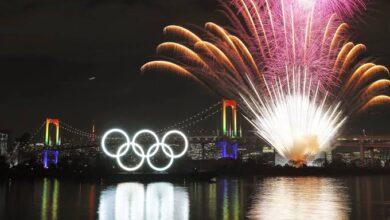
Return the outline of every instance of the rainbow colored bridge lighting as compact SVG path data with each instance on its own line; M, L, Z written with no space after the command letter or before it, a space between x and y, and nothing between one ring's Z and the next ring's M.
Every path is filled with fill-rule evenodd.
M223 136L226 136L237 137L237 105L235 101L233 100L223 100L222 118L222 122ZM227 124L227 108L230 107L232 111L232 118L233 130L228 133Z
M59 151L57 150L43 150L42 155L42 159L43 167L46 169L48 169L50 164L51 163L55 165L59 164L58 163Z
M60 134L60 120L58 119L53 119L47 118L46 121L46 126L45 141L45 145L50 146L54 145L53 144L50 138L50 125L53 124L55 126L56 130L56 134L55 145L57 146L61 145Z
M237 159L238 154L238 143L234 142L230 142L227 140L222 140L217 143L217 144L221 149L221 158L231 158L235 160Z
M236 101L232 100L224 99L222 103L222 123L223 139L217 142L217 146L221 149L221 158L228 158L237 159L237 153L238 143L231 139L234 139L238 137L237 124L237 105ZM231 119L228 127L227 113L227 109L231 107Z

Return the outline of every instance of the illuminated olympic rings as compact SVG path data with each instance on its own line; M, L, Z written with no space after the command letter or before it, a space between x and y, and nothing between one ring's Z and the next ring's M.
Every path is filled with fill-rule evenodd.
M123 170L128 171L134 171L140 168L144 164L145 158L148 164L153 170L158 171L164 171L168 169L173 163L174 159L184 156L188 149L188 140L184 133L176 130L172 130L167 132L162 138L160 142L158 137L156 133L150 130L145 129L139 131L134 135L133 140L130 139L126 132L120 129L111 129L105 133L102 139L101 146L104 153L108 156L116 159L118 164ZM107 150L106 144L106 140L112 133L118 133L122 135L125 139L125 143L119 146L115 154ZM179 154L175 154L170 146L165 142L168 137L173 134L176 134L182 137L184 141L184 148ZM121 158L128 152L130 147L136 155L141 158L140 162L136 165L132 167L128 167L122 163ZM151 158L156 155L161 147L163 153L170 159L167 165L163 167L157 167L152 163ZM155 143L150 146L146 153L141 145L137 142L137 138L143 134L149 134L155 139Z

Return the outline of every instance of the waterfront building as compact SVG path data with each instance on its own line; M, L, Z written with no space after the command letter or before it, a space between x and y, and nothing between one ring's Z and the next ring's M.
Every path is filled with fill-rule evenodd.
M4 130L0 130L0 156L6 156L8 152L9 133L9 132Z

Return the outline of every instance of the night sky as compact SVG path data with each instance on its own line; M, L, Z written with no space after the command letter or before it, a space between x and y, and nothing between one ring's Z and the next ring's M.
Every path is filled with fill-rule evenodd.
M90 129L93 120L100 132L112 127L118 126L134 131L145 127L155 129L168 126L187 117L218 101L219 97L206 91L190 80L169 74L151 74L141 75L139 69L142 64L155 58L155 48L164 38L162 32L163 27L170 24L203 26L206 21L228 24L219 11L217 1L211 0L53 0L14 0L0 2L0 129L6 129L17 135L25 131L30 131L38 127L46 117L55 117L81 129ZM356 42L364 42L368 47L368 53L376 58L376 63L390 66L390 1L382 0L370 6L370 10L364 17L364 23L356 27ZM371 126L386 127L390 122L388 113L371 121Z

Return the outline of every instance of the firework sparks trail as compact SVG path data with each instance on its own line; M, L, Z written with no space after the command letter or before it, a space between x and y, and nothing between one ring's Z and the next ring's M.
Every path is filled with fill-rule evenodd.
M346 120L340 109L340 103L333 106L325 106L327 98L327 93L322 98L318 91L318 82L314 93L311 89L312 84L312 80L307 78L307 72L298 68L289 72L286 68L286 75L288 83L286 89L283 88L279 80L273 83L273 87L266 96L261 96L252 83L253 96L246 97L241 95L241 98L249 110L249 117L245 116L256 130L258 135L274 147L279 154L299 165L312 158L320 152L325 150L329 147L329 143ZM291 76L292 80L288 78Z
M303 160L319 151L324 150L335 133L345 121L344 117L390 103L389 93L390 89L389 72L386 67L371 63L364 56L367 48L362 44L355 44L347 40L349 25L342 20L365 8L364 0L232 0L228 3L221 2L224 12L234 27L227 29L211 22L206 23L202 37L183 27L172 25L166 27L163 33L173 41L160 44L157 49L157 54L165 59L150 62L141 67L141 72L155 71L172 72L191 78L226 98L236 99L243 108L247 118L257 130L258 134L266 140L286 158L294 160ZM280 128L281 118L289 122L284 136L274 133L272 128L276 126ZM322 131L307 130L312 122L318 119L327 129ZM306 75L294 74L288 77L290 71L303 71ZM311 109L311 112L300 111L304 108ZM277 110L278 114L270 112Z
M266 79L276 80L283 71L286 65L292 68L297 66L306 68L310 72L312 79L320 82L320 90L325 91L337 83L335 71L330 63L334 63L338 52L343 43L347 40L347 36L348 25L342 22L343 18L349 17L353 13L365 8L364 1L360 0L355 1L343 0L278 0L274 1L264 0L234 0L229 3L222 2L225 13L233 25L234 33L245 42L256 62L261 64ZM289 83L285 81L281 83Z

